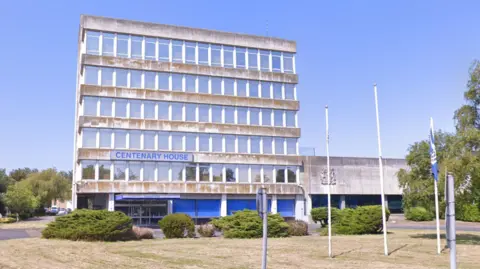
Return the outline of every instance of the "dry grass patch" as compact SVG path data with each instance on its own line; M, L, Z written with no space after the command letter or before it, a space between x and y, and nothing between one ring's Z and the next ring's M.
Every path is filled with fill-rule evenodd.
M0 245L0 268L103 268L129 268L192 268L229 268L233 269L260 268L261 239L239 239L201 238L199 239L172 239L106 243L100 242L78 242L37 239L4 240ZM389 249L392 254L388 258L383 255L382 235L354 236L334 236L333 243L335 259L327 258L327 237L316 236L269 239L268 263L270 268L366 268L370 269L381 268L413 268L417 269L434 268L448 268L448 251L440 255L435 255L436 241L428 237L412 238L412 235L423 234L423 231L394 231L389 237ZM477 268L480 261L480 245L457 245L459 268Z

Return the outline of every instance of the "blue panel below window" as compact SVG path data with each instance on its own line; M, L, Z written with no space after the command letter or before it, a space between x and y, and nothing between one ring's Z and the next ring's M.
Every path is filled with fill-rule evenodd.
M231 215L237 211L240 211L246 209L252 210L256 210L256 200L254 199L230 199L232 200L227 200L227 215ZM268 209L267 209L270 213L271 209L271 200L268 200Z
M294 217L295 215L295 201L294 199L282 200L278 199L280 200L277 200L277 212L283 217Z
M197 217L204 218L219 217L220 215L221 200L217 200L207 199L205 200L196 200L197 202Z
M188 215L192 217L195 217L195 200L173 200L173 213L183 213Z

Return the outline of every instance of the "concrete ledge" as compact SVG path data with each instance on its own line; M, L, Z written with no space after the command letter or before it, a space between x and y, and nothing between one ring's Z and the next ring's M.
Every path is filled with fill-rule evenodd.
M258 187L266 186L268 194L303 194L301 187L295 184L275 183L269 184L231 183L215 183L207 182L203 183L195 182L163 182L119 181L81 181L77 183L77 193L174 193L183 194L187 193L202 194L256 194Z
M291 155L246 154L232 153L202 153L193 152L195 163L214 163L237 164L254 164L277 165L288 165L297 166L301 165L301 156ZM77 154L77 160L110 160L110 153L113 149L79 148ZM155 152L150 150L134 150L137 152ZM159 151L162 152L169 152L167 151Z
M178 63L164 62L148 60L134 59L115 57L92 55L84 54L82 57L82 65L88 65L110 67L116 68L135 69L160 72L169 72L185 74L211 76L255 80L276 82L298 84L298 75L294 74L289 74L269 72L262 72L253 70L249 70L228 68L197 65Z
M139 35L177 39L236 46L275 50L289 52L296 52L296 42L278 38L266 37L226 32L202 29L178 26L161 24L150 23L119 19L85 15L81 15L81 19L80 26L85 29Z
M281 100L257 98L217 95L197 93L182 92L163 90L142 89L134 88L109 87L104 86L86 85L82 84L80 87L80 96L94 96L118 98L163 101L184 102L189 103L210 104L236 106L279 109L292 110L299 110L299 102L291 100Z
M168 131L191 132L225 134L248 135L283 137L300 137L300 128L284 127L255 126L247 125L229 124L209 123L193 122L160 120L138 119L131 119L107 117L84 116L80 116L78 124L80 130L82 128L115 128L137 130Z

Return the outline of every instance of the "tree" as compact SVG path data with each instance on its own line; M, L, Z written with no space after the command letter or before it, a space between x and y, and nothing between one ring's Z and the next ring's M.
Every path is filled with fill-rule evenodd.
M16 213L18 222L19 218L19 214L24 213L29 213L33 211L37 207L38 203L37 199L35 197L32 192L28 187L21 184L16 184L9 186L4 198L5 203L11 212Z
M2 197L7 190L9 185L13 183L11 178L7 175L6 170L7 169L0 169L0 213L3 214L5 213L5 207Z
M31 169L26 167L24 168L20 168L12 170L9 174L10 178L11 178L17 182L18 182L27 178L30 174L34 173L38 173L38 169Z
M68 199L71 195L71 181L67 178L60 172L53 168L49 168L38 173L31 174L28 178L19 183L23 185L28 186L32 191L34 195L39 201L41 206L49 206L53 200L63 200Z
M467 84L467 90L464 94L464 97L467 103L454 112L454 117L455 123L457 131L462 132L470 128L480 129L480 116L479 112L480 106L480 61L474 61L469 70L469 76L470 78Z

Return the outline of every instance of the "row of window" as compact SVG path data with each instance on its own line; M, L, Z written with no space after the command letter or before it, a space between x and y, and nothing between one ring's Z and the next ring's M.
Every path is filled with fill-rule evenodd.
M160 102L94 97L83 97L83 115L88 116L99 116L125 118L180 121L203 122L231 124L257 125L262 126L289 127L297 127L297 118L296 111L290 110L267 109L227 106L170 102Z
M189 163L169 162L136 162L114 161L91 161L83 160L81 163L82 179L87 180L118 180L141 181L176 182L221 182L244 183L297 183L298 167L294 166L251 165Z
M267 72L295 73L295 62L293 53L257 49L195 42L129 35L91 31L87 31L86 38L86 53L88 54L160 61L215 66L230 68L237 68L253 70L259 70Z
M235 153L255 154L298 155L297 138L272 137L210 134L200 133L190 133L155 131L133 131L104 129L84 128L82 131L82 148L89 148L125 149L136 150L164 150L173 151Z
M110 86L137 88L155 89L186 92L246 97L251 97L287 100L295 100L295 84L290 84L274 83L263 81L246 80L216 77L190 75L186 75L175 73L155 72L135 70L89 66L85 66L85 71L84 84Z

